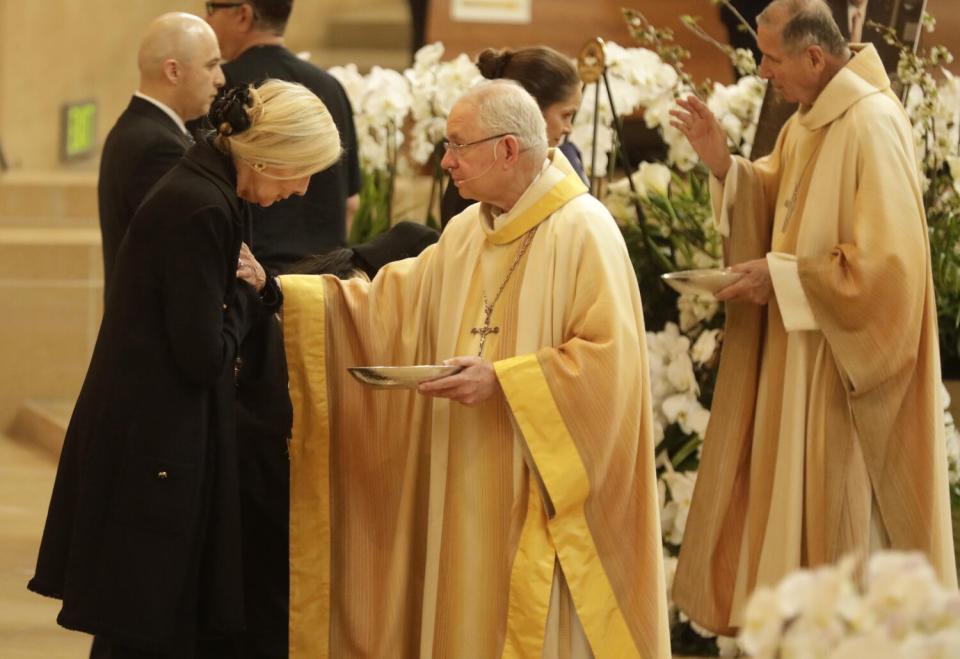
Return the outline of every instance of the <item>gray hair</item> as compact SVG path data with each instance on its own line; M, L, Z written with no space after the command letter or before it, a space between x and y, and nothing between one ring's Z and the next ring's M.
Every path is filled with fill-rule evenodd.
M757 17L757 25L774 25L782 23L781 36L782 44L789 54L795 54L813 45L818 45L831 55L838 57L846 55L848 51L848 45L835 21L830 7L822 0L773 0ZM786 21L777 20L785 15Z
M493 135L502 134L510 134L516 137L532 162L541 163L546 156L548 145L545 120L535 99L516 81L501 79L480 82L461 96L458 102L468 102L476 108L478 121Z

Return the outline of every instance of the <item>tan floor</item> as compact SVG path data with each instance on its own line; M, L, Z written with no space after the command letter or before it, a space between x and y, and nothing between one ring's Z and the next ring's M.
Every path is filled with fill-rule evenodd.
M42 597L28 591L25 586L33 572L43 522L45 518L56 467L55 461L50 455L0 435L0 656L4 659L78 659L89 655L90 636L65 630L56 625L55 619L59 609L59 601Z
M56 625L55 619L59 609L59 601L42 597L28 591L25 586L33 573L37 551L57 465L50 454L0 435L0 659L80 659L88 656L90 643L89 635L68 631Z

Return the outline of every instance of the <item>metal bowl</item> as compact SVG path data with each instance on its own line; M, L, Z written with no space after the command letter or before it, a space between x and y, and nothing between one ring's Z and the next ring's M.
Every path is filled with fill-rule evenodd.
M377 388L403 388L414 389L420 383L452 375L462 370L463 366L455 365L416 365L412 366L385 366L351 367L347 369L355 379L366 385Z
M744 273L740 272L734 272L728 268L721 269L720 268L709 269L687 270L663 274L662 279L672 288L680 293L713 295L720 290L740 279Z

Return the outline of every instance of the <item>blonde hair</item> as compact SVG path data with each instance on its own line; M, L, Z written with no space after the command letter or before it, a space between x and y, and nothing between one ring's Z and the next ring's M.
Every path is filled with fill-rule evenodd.
M342 150L338 129L325 105L315 94L302 85L278 80L267 80L258 87L249 87L233 94L228 93L226 103L211 109L210 117L217 131L215 142L220 149L249 165L260 174L277 179L293 179L314 174L328 168L340 159ZM267 167L293 170L290 174L279 176L263 171Z

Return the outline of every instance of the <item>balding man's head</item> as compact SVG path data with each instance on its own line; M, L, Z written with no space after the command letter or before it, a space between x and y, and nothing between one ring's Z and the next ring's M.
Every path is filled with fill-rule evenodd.
M830 55L842 58L847 52L847 43L835 21L830 7L822 0L773 0L757 17L758 26L763 25L779 30L783 46L789 53L796 53L812 45L817 45Z
M807 106L812 105L836 73L842 69L850 58L850 51L835 22L828 6L821 0L774 0L757 18L757 44L762 54L759 72L762 77L770 81L775 91L786 100Z
M162 15L151 22L142 40L138 56L138 65L140 72L140 91L170 106L185 120L194 119L206 113L214 97L224 81L220 65L220 52L216 37L211 27L199 17L181 11Z

